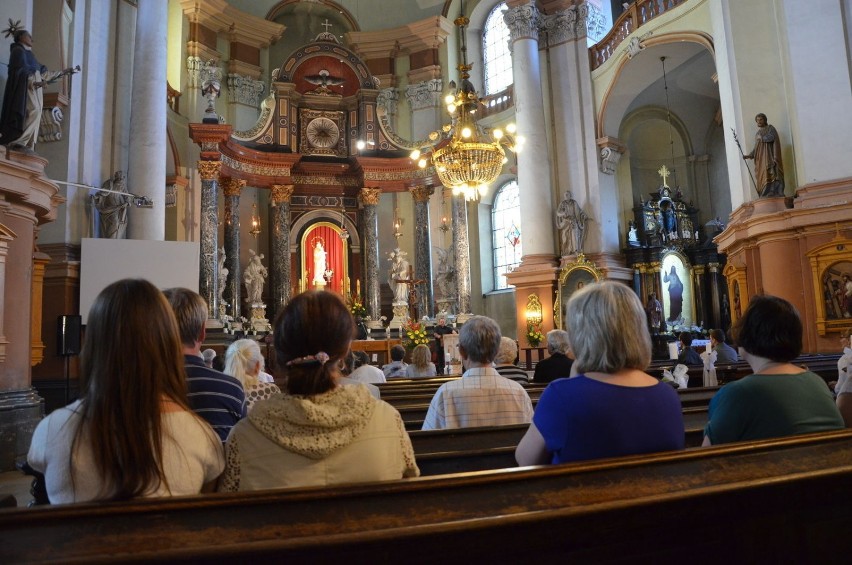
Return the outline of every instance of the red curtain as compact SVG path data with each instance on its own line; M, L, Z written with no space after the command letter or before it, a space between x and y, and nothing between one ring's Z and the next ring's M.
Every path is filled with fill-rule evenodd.
M304 239L303 251L305 259L305 274L307 275L308 289L314 288L311 283L314 279L313 251L317 241L321 241L326 252L326 269L331 269L334 273L325 289L334 291L343 294L343 289L348 272L344 271L346 263L345 257L346 249L344 243L340 238L338 229L327 224L316 224L309 228Z

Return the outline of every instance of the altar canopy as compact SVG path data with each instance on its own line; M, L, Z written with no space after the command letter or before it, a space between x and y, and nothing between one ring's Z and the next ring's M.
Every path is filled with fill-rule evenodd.
M348 291L347 284L349 276L348 263L348 241L340 238L341 228L329 222L317 222L305 230L301 243L302 261L301 280L306 290L318 288L322 288L344 294ZM324 287L314 284L320 280L325 280L329 283Z

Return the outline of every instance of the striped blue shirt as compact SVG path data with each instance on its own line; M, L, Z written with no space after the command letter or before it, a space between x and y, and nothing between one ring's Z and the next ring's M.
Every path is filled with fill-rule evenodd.
M231 429L246 414L245 403L245 394L241 383L233 377L205 366L202 358L194 355L184 355L188 389L188 402L193 411L208 422L224 443Z

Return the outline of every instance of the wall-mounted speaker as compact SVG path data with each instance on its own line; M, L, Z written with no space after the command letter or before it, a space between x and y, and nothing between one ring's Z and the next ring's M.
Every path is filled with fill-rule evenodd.
M57 321L57 355L62 356L74 356L79 355L81 347L81 321L82 319L80 315L59 315Z

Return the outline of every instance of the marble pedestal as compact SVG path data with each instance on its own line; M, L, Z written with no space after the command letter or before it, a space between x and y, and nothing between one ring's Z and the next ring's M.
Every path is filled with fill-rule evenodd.
M251 306L251 316L249 324L251 330L265 332L271 331L271 325L265 314L266 310L266 305L261 303L253 303Z
M404 302L393 302L393 317L388 327L389 330L394 329L399 329L408 321L409 315L408 304Z

